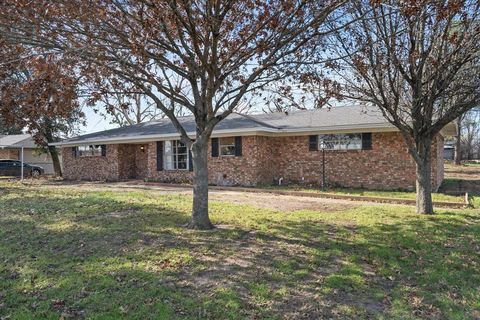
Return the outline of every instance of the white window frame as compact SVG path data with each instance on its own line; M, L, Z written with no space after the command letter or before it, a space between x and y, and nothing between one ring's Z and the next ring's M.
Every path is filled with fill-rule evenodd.
M342 133L340 134L324 134L318 135L318 146L319 150L323 149L328 150L346 150L344 151L353 150L362 150L363 144L362 133Z
M179 140L168 140L164 142L163 154L164 162L164 170L169 171L188 171L190 168L190 154L188 149L185 145L185 153L178 153L178 147L184 144ZM185 168L179 168L179 156L182 155L186 156L186 163Z
M236 154L236 150L235 137L222 137L224 138L219 138L219 154L220 156L229 157L234 157ZM233 154L231 154L223 153L223 150L228 150L228 148L230 148L233 147ZM223 142L227 139L232 139L233 142L231 143L225 143Z
M89 157L102 156L102 145L79 145L77 148L78 157Z

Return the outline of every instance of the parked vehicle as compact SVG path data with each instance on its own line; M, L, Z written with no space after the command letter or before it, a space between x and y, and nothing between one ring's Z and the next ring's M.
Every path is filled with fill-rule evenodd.
M21 161L15 160L0 160L0 176L21 176ZM24 176L28 176L37 177L44 175L44 169L41 167L28 164L24 162Z

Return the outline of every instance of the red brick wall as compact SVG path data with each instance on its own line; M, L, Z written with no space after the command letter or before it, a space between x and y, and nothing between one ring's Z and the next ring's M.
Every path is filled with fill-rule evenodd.
M106 156L78 157L74 157L72 151L71 147L62 148L63 168L64 166L63 175L65 179L78 180L118 180L120 177L119 172L119 168L121 165L119 159L119 151L122 145L107 145Z
M308 151L308 136L269 137L259 136L244 136L242 140L242 156L238 157L226 156L212 157L209 145L209 180L211 184L234 185L246 185L271 184L279 178L283 178L284 183L311 183L320 184L322 180L322 151ZM338 186L377 189L413 189L415 182L415 165L409 154L400 134L396 132L372 133L372 150L325 151L326 164L325 169L327 182L332 186ZM192 172L184 170L168 170L156 171L156 141L144 145L145 151L140 151L140 145L108 145L105 159L72 158L70 148L64 148L65 178L70 179L89 179L93 177L110 180L130 178L133 172L135 177L167 182L191 182ZM432 159L432 182L435 188L443 177L442 137L434 143Z
M414 162L408 154L399 133L372 133L372 150L325 150L325 170L327 183L331 186L354 187L360 188L405 189L412 188L415 177L415 169ZM284 178L284 182L307 183L322 183L322 151L308 151L308 136L295 137L275 138L278 163L277 173Z
M415 189L415 164L409 153L400 133L396 132L386 132L384 133L372 133L372 150L350 150L346 151L336 150L325 151L325 169L327 183L331 186L336 186L375 189ZM284 182L305 183L321 183L322 177L322 151L308 151L308 136L295 137L275 138L276 152L275 158L279 159L276 170L277 174L284 178ZM436 190L443 180L443 138L439 135L432 145L432 185Z
M107 146L106 156L80 157L74 157L72 151L71 147L62 148L62 152L64 168L63 174L65 179L76 180L112 180L112 181L125 179L142 178L146 176L147 168L146 162L147 158L147 151L143 152L140 149L141 145L133 144L112 144ZM137 170L138 165L142 168Z
M211 157L211 145L210 143L208 152L209 170L209 182L212 184L225 185L237 185L252 186L261 183L272 183L274 174L274 166L270 165L272 150L271 138L260 136L246 136L242 138L242 156L227 156ZM157 171L156 164L156 142L148 144L148 177L157 181L170 182L191 182L192 178L192 172L184 170L167 170Z
M227 185L241 185L252 186L261 183L271 183L273 179L274 166L271 164L276 160L271 156L272 150L271 138L260 136L246 136L242 138L242 156L225 156L211 157L211 144L209 147L209 181L214 184Z

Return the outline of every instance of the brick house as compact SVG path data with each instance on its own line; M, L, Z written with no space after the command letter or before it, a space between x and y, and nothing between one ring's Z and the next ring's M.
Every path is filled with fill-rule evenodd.
M209 151L209 180L211 184L251 186L278 183L322 183L322 153L325 153L325 179L330 186L336 186L375 189L413 189L415 184L415 165L398 130L389 123L377 109L353 106L328 109L254 115L233 114L218 124L212 135ZM167 182L190 182L192 175L192 165L189 151L179 140L179 135L167 118L144 123L85 135L65 140L55 144L62 147L64 178L75 180L108 180L145 179ZM455 134L456 127L452 124L444 128L434 141L432 151L432 185L436 190L443 180L443 136ZM181 117L180 121L193 138L195 130L193 117Z

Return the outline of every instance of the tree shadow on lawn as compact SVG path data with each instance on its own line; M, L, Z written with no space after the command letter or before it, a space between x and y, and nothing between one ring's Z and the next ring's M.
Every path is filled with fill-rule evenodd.
M215 231L201 232L187 230L179 226L189 220L189 211L176 208L170 197L161 197L160 203L149 203L149 197L132 200L128 197L117 198L109 193L85 193L70 196L52 192L45 196L12 189L21 196L0 201L0 255L1 267L0 316L35 318L57 317L63 313L66 318L190 318L233 319L269 317L274 318L305 318L309 319L345 317L430 317L475 316L476 289L480 283L478 272L479 223L478 216L452 212L429 218L410 216L392 223L359 224L354 221L343 224L333 221L316 220L314 212L304 219L273 211L259 210L251 229L220 212L221 203L212 205L214 219L219 219L228 225ZM230 208L237 214L253 215L257 211L248 206L236 205ZM254 225L267 225L269 229L257 229Z
M278 225L272 232L279 235L296 234L296 240L305 247L316 250L321 260L314 264L320 268L326 267L328 272L320 272L320 286L328 292L321 300L334 303L333 308L320 316L338 316L338 310L347 311L346 316L359 315L375 317L381 314L402 318L424 317L453 318L475 318L480 315L478 306L480 278L478 271L480 260L478 253L480 246L480 215L461 213L457 211L443 213L433 217L417 216L410 217L391 223L375 223L371 225L355 225L338 228L337 224L318 222L324 226L316 226L311 223L289 221Z

